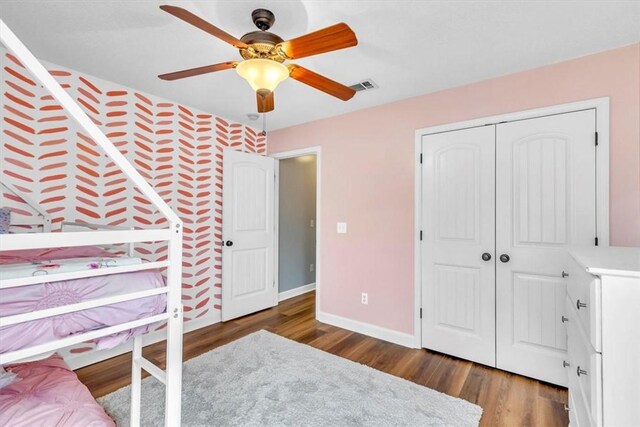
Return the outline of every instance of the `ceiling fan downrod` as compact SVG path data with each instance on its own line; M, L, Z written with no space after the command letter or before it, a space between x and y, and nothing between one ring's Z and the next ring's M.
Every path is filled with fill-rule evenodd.
M275 22L275 16L270 10L260 8L253 11L252 16L253 23L262 31L267 31L272 27Z

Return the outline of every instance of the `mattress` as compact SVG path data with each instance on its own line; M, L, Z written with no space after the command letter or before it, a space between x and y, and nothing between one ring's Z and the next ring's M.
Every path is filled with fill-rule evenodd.
M82 247L43 249L29 249L14 251L6 251L0 252L0 280L11 279L22 277L36 276L112 267L142 263L141 258L124 256L120 253L113 253L96 246L84 246Z
M19 263L38 262L56 260L78 257L109 257L118 256L121 254L111 252L96 246L80 246L82 247L59 248L29 249L5 251L0 251L0 265L14 264Z
M44 283L0 290L0 312L6 316L56 307L93 299L156 288L165 286L164 277L156 270L140 271ZM31 321L13 325L0 327L0 354L56 340L95 329L120 324L165 312L166 296L162 294ZM115 259L112 254L97 248L89 247L31 251L7 251L0 254L0 263L5 270L19 264L44 262L62 264L70 259L79 264L90 264L95 257L110 257ZM128 340L133 336L148 331L151 325L146 325L134 329L99 338L95 342L99 350L112 348ZM25 273L25 266L15 268ZM81 254L87 255L82 262Z
M6 366L7 370L18 375L18 380L11 384L0 389L0 426L29 427L35 426L44 427L54 426L77 427L115 427L113 420L107 415L103 409L93 398L87 387L80 382L76 375L65 363L60 356L56 355L34 362L16 364Z
M56 260L46 260L0 265L0 279L6 279L26 277L87 270L129 265L138 264L142 263L142 259L135 257L115 257L111 256L107 257L102 256L98 257L82 257L68 258Z

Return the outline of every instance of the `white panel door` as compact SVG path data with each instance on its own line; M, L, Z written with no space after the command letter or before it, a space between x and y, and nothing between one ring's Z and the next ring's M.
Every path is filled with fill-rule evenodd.
M275 160L272 158L225 149L223 165L223 216L222 287L222 320L225 321L274 306L277 302L277 291L274 284L274 257L275 235L274 218Z
M424 347L495 367L495 265L494 255L495 237L494 188L495 134L494 125L424 136L422 140L423 165L422 172L422 306L423 310L422 329L422 343Z
M506 370L560 385L567 385L567 374L562 363L566 356L566 328L562 321L567 279L562 276L570 264L568 251L572 246L593 245L596 236L595 149L595 109L501 124L496 127L496 274L497 367Z

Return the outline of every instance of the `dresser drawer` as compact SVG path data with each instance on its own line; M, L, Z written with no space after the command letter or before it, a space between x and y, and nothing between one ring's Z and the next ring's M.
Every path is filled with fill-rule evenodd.
M602 355L595 351L585 334L580 322L573 321L578 315L577 311L572 305L572 300L568 297L566 309L569 313L568 331L568 354L569 364L568 369L570 390L577 395L582 395L586 409L592 424L597 425L602 425ZM576 395L575 400L579 400Z
M591 344L596 351L602 352L601 335L601 282L599 278L588 273L576 262L572 259L570 265L568 265L567 292L570 299L572 308L577 312L577 319L581 324Z

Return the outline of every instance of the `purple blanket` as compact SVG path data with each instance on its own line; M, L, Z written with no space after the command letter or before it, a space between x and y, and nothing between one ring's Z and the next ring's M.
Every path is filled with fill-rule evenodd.
M151 270L101 276L33 285L0 290L0 313L5 316L60 306L97 298L161 287L165 285L164 279L158 271ZM55 340L79 333L102 327L115 325L151 316L164 312L166 305L166 295L159 295L75 312L0 328L0 354ZM106 349L114 347L126 341L133 336L147 331L150 326L144 326L135 329L100 338L96 342L98 349Z

